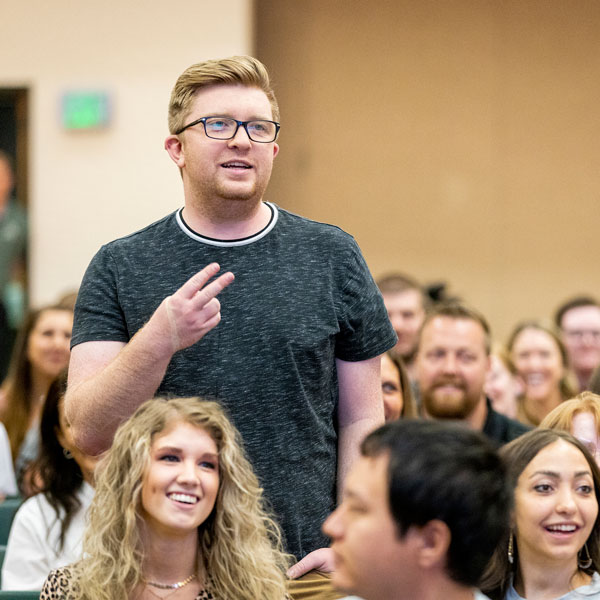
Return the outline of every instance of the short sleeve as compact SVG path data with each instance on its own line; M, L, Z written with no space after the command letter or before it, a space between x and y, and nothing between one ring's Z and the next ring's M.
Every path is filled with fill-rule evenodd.
M343 259L339 263L337 276L338 284L341 290L338 309L340 330L336 339L336 358L348 361L361 361L380 355L394 346L397 339L388 317L382 297L372 277L360 250L354 239L350 238L351 242Z
M129 342L129 337L124 316L119 303L118 292L118 266L112 254L109 246L105 245L99 250L90 263L85 274L79 291L75 309L73 332L71 340L71 347L87 341L110 341Z

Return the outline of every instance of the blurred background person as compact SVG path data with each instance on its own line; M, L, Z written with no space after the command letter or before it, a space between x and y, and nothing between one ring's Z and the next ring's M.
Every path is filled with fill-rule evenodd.
M67 308L58 306L47 306L30 312L26 317L15 344L8 375L0 389L0 419L4 424L9 438L16 474L19 481L23 479L26 465L36 458L39 445L39 420L44 401L51 383L68 364L70 352L69 348L73 319L73 311Z
M14 172L12 158L5 152L0 149L0 312L3 318L4 326L0 336L0 381L5 377L16 331L20 324L24 303L24 284L25 258L27 239L27 225L25 211L12 195L14 187Z
M493 600L555 599L562 600L582 598L598 600L600 596L600 579L598 572L600 565L600 521L598 517L600 492L600 470L586 448L575 438L563 431L538 429L525 434L500 450L508 472L508 481L514 492L514 502L511 531L505 535L498 545L483 581L482 590Z
M381 356L381 381L385 421L398 419L402 417L407 418L415 417L418 415L409 378L401 358L394 356L390 351Z
M448 302L435 305L428 313L422 328L417 359L417 374L422 404L422 414L426 418L461 421L473 429L481 431L499 447L527 431L528 427L494 410L484 391L486 377L490 367L490 328L484 316L474 309L458 302Z
M508 339L507 348L512 362L524 385L523 393L519 401L517 417L520 421L528 425L537 426L546 415L563 401L576 395L578 389L569 370L566 350L559 337L549 328L537 321L524 321L516 326Z
M83 535L89 506L93 498L94 470L99 457L85 455L75 445L65 416L63 403L67 377L65 370L51 385L43 409L40 428L41 434L39 459L31 466L41 483L38 493L24 502L17 512L10 531L2 573L2 590L40 590L49 572L53 569L73 563L81 558Z
M490 398L494 410L513 419L517 419L518 405L518 399L523 393L523 384L514 367L506 350L500 346L495 346L490 357L491 362L485 383L484 390L488 398Z
M600 364L600 303L594 298L587 296L577 296L562 304L557 310L555 316L555 322L567 351L569 364L576 377L581 390L588 389L588 383L593 372Z
M382 277L376 282L382 294L385 306L391 323L399 339L391 352L402 359L411 380L415 379L415 360L421 327L423 323L428 302L426 294L423 288L416 280L409 276L397 273Z
M556 429L568 432L581 441L595 458L596 462L600 464L600 396L588 391L584 391L574 398L563 402L546 416L540 424L540 428Z
M13 466L9 440L4 425L0 422L0 503L7 496L12 496L17 494L17 489Z

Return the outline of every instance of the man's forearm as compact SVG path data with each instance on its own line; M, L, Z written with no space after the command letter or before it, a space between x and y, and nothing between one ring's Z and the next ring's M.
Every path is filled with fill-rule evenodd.
M65 403L67 415L77 444L83 451L95 455L110 447L115 432L120 423L131 415L143 401L153 397L163 378L172 355L153 340L151 334L143 327L126 346L116 349L116 354L104 365L92 376L71 381L71 374ZM86 350L83 348L83 354L78 360L87 361Z

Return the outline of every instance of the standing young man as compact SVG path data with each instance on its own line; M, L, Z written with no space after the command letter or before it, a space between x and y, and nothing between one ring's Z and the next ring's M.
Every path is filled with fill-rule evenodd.
M242 434L246 448L284 531L287 550L299 558L327 544L319 526L334 507L337 488L357 453L362 436L383 420L378 357L396 342L383 302L354 239L339 229L300 217L262 200L278 150L279 111L265 67L253 57L235 57L192 65L179 78L171 95L166 151L181 171L185 207L140 231L102 247L87 269L77 303L66 410L78 441L87 452L98 452L108 447L116 428L142 401L157 394L219 399Z

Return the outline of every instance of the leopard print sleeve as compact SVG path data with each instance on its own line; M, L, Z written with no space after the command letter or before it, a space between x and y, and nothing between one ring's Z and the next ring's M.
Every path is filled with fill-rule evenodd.
M39 600L75 600L78 596L78 586L72 582L72 574L68 567L64 567L51 571L43 585Z

